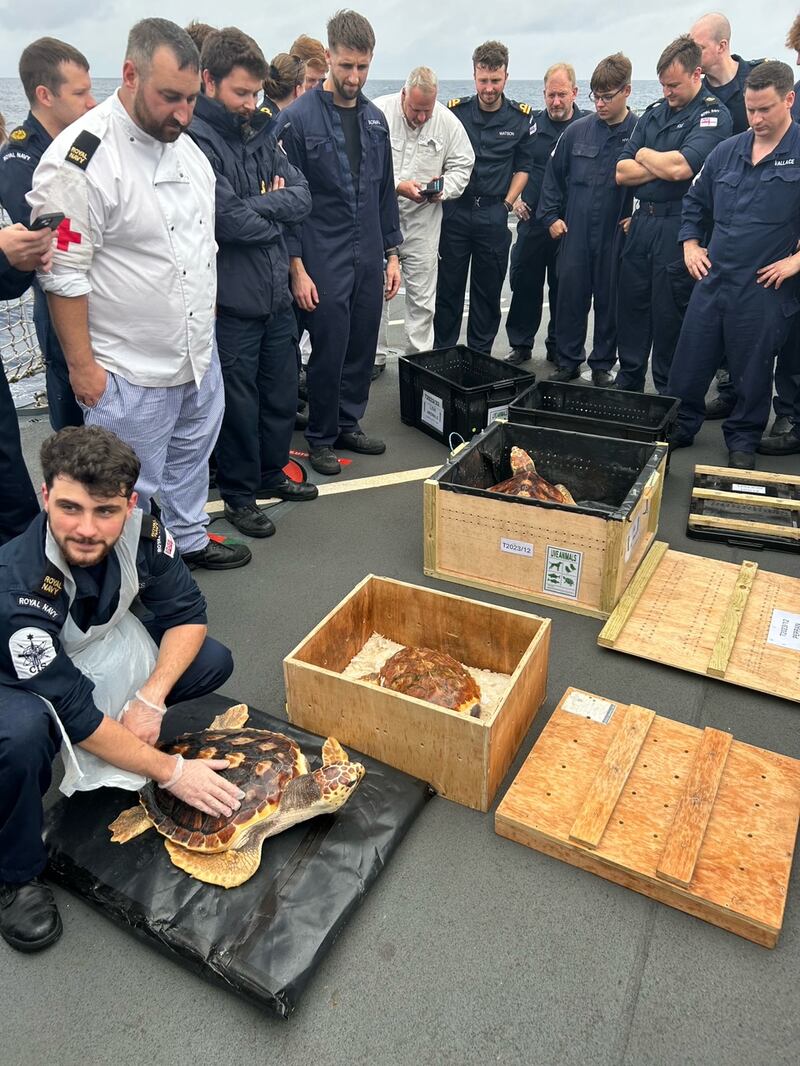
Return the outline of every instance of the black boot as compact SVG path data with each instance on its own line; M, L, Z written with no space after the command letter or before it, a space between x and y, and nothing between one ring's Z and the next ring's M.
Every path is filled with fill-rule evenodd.
M34 952L50 946L62 935L62 922L51 890L38 877L27 882L20 884L0 882L0 935L12 947L22 952Z

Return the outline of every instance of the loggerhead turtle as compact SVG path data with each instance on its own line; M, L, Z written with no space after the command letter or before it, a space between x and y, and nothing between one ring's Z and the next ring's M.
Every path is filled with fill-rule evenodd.
M410 646L401 649L389 658L377 673L363 678L376 684L478 718L480 711L481 693L476 681L458 661L448 654L431 648Z
M490 487L489 491L515 496L531 498L541 501L576 506L575 500L564 485L553 485L537 473L533 459L527 452L516 446L512 446L510 456L512 477L500 483Z
M206 730L181 735L161 750L193 759L228 759L229 767L221 773L245 792L240 808L229 817L206 815L150 781L139 793L140 805L122 812L110 825L113 842L124 843L152 827L165 837L165 845L173 864L199 880L229 888L236 887L250 878L259 868L263 841L301 821L336 810L346 802L366 772L360 763L351 762L339 742L330 736L322 747L323 767L312 772L299 746L284 734L246 726L248 715L247 705L237 705L217 717Z

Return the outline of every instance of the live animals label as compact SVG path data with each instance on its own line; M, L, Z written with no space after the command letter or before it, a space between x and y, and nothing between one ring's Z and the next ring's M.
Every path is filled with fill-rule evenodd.
M487 426L492 424L494 421L501 420L508 421L508 405L504 405L487 409Z
M532 543L515 540L504 537L500 539L500 550L506 553L527 558L532 558L534 553L534 547Z
M578 716L588 718L603 724L608 724L616 709L617 704L583 692L573 691L566 698L561 705L562 709Z
M422 394L421 415L421 421L435 429L442 434L444 429L444 406L441 398L424 390Z
M776 646L795 651L800 651L800 614L792 613L777 609L773 610L767 638L767 642Z
M547 550L543 587L543 592L576 599L579 591L583 553L548 545Z

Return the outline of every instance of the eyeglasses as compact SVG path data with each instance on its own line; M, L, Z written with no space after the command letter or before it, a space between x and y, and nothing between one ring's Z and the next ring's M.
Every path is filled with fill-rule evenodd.
M614 99L628 87L624 85L612 93L599 93L589 92L589 99L593 102L601 102L609 105Z

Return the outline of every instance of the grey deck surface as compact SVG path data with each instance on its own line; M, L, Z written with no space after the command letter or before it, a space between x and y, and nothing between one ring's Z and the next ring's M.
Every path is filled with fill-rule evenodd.
M800 1061L800 882L792 882L780 944L773 952L494 834L493 815L476 813L437 797L430 802L323 964L290 1021L277 1021L175 965L63 891L57 893L66 929L61 942L41 955L23 958L0 943L0 1061L9 1066L120 1064L334 1066L362 1063L651 1064L794 1064ZM501 796L569 684L691 723L730 730L738 739L800 758L800 706L596 647L600 621L426 579L422 573L422 489L414 483L276 507L277 536L252 543L254 562L243 570L197 577L209 600L211 632L233 648L237 667L225 690L233 701L247 701L278 716L285 712L281 659L367 572L385 575L552 617L553 631L548 696L500 792ZM799 557L773 551L751 554L719 543L691 541L684 536L691 467L698 461L726 465L719 422L706 424L694 449L675 453L663 501L659 536L676 548L735 562L753 556L762 567L794 575L800 571ZM375 385L364 427L388 440L384 457L357 457L342 479L440 464L446 449L399 420L397 363L393 361ZM23 438L32 469L46 422L23 422ZM798 472L795 457L759 461L762 468ZM536 372L547 367L537 345ZM506 351L502 333L495 354Z

